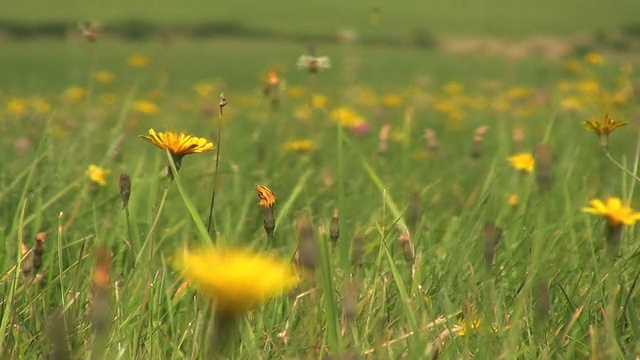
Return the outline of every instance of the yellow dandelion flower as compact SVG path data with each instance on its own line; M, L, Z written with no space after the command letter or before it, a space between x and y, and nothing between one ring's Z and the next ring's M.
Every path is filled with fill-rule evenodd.
M84 88L77 86L73 86L66 89L62 96L65 101L69 103L76 103L82 100L86 94L86 90Z
M468 333L474 333L476 330L480 325L480 320L476 319L475 320L469 321L462 321L464 320L459 321L457 325L455 327L456 332L458 336L464 336Z
M340 107L330 112L330 117L333 122L340 123L343 127L350 128L355 128L360 126L366 122L366 120L353 110L347 107Z
M273 206L275 202L275 196L271 190L267 187L263 185L257 185L256 189L256 193L259 199L259 205L264 208Z
M600 137L601 143L602 148L608 148L608 137L611 132L620 127L627 125L627 122L623 121L617 121L610 118L609 115L605 115L601 122L594 118L583 122L583 126L588 130L594 133Z
M290 141L284 144L284 149L285 151L302 153L308 152L314 149L315 148L315 144L310 140L304 139L306 140L300 140Z
M509 197L508 202L508 204L513 207L518 205L519 203L519 199L518 195L514 194L513 194Z
M298 275L292 267L268 254L254 253L247 250L231 249L221 249L210 247L196 250L184 250L178 251L172 264L174 268L180 272L189 283L197 288L201 294L212 301L217 311L229 315L241 314L263 302L296 286L299 281Z
M150 60L147 56L140 54L135 54L128 58L127 61L128 65L133 68L140 69L147 67L150 62Z
M402 96L401 95L393 94L387 94L383 99L383 104L388 107L396 107L400 106L403 102L404 100Z
M307 90L303 87L299 86L296 86L292 87L287 90L287 94L291 97L296 98L301 98L305 96L307 92Z
M196 84L193 88L193 89L199 97L204 98L210 98L213 96L215 89L214 85L210 83L203 82Z
M592 52L592 53L587 54L584 59L585 59L586 62L592 65L602 65L602 64L604 60L602 55L597 53Z
M582 110L584 106L582 101L576 97L569 97L561 100L560 104L563 109L567 111L578 111Z
M582 72L583 68L582 63L576 60L569 60L565 65L565 70L571 73L577 74Z
M141 138L158 147L164 150L168 150L174 157L180 159L184 156L189 154L200 153L211 151L214 149L214 144L210 142L206 139L197 137L183 133L178 134L171 132L156 132L150 128L148 136L140 136Z
M51 104L46 100L42 98L38 97L32 100L32 106L35 111L42 114L47 113L51 110Z
M6 109L8 113L13 115L22 116L26 114L27 112L27 103L22 99L15 97L11 97L13 98L10 98L6 105Z
M294 108L293 115L296 119L303 120L307 120L311 118L312 112L312 111L308 104L304 104L297 106Z
M136 111L143 114L149 115L153 115L157 114L159 110L158 106L154 103L146 100L139 100L134 103L133 106Z
M86 173L92 182L96 183L102 186L106 185L106 177L110 172L110 170L104 169L100 167L93 164L92 163Z
M442 89L447 95L452 96L458 95L462 94L464 90L464 86L461 84L457 82L450 82L446 84L445 84Z
M100 71L94 74L94 79L99 82L104 84L108 84L113 82L115 79L115 75L109 72L105 71Z
M616 227L624 225L629 226L634 225L636 221L640 220L640 213L635 212L631 207L623 204L620 198L614 197L609 197L604 201L597 199L590 200L588 207L583 207L581 211L600 216L606 220L609 226Z
M507 97L510 99L522 99L528 97L532 94L532 90L530 88L526 87L516 87L509 89L507 92Z
M494 99L491 103L491 107L495 112L499 113L503 113L507 111L511 108L511 105L509 101L505 99L501 98L496 98L498 99Z
M577 86L578 91L585 95L592 95L597 94L600 90L600 85L598 81L593 79L588 79L578 83Z
M313 108L316 109L324 109L328 103L328 99L325 95L317 93L312 95L312 98L311 103Z
M530 153L527 152L523 153L519 153L512 156L507 159L513 167L518 170L524 171L528 173L532 173L534 166L534 156Z
M115 104L118 100L118 95L114 93L107 93L99 95L100 101L102 104L107 106Z

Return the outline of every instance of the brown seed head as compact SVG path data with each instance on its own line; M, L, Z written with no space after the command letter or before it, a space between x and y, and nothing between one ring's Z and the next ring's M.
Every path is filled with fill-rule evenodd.
M339 210L335 209L332 219L330 227L330 238L334 246L337 242L339 237L339 222L338 211Z
M119 185L120 195L123 202L123 209L127 207L131 192L131 181L129 175L125 173L124 173L120 175L119 181Z
M311 223L307 215L302 215L298 220L297 224L298 230L298 248L297 252L299 265L310 271L314 271L317 263L318 253L317 244L314 235Z

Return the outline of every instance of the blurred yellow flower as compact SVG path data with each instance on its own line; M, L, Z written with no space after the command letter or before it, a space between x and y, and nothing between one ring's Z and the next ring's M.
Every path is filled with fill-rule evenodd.
M581 73L583 69L582 63L576 60L569 60L565 65L565 69L569 72L576 74Z
M35 112L40 113L42 114L47 113L51 110L51 106L49 102L41 97L37 97L32 100L32 106L35 111Z
M476 330L480 325L480 320L476 319L477 320L468 321L460 320L456 326L455 329L458 336L465 336L468 332L474 333Z
M614 197L609 197L604 201L597 199L590 200L588 207L583 207L581 211L600 216L606 220L609 225L613 227L625 225L629 226L634 225L636 221L640 220L640 213L634 212L632 208L623 204L620 198Z
M63 94L63 98L66 102L71 103L76 103L82 100L86 94L86 90L84 88L77 86L74 86L67 88Z
M495 112L499 113L503 113L510 109L511 107L510 102L507 100L503 98L496 98L498 99L494 99L491 103L491 107Z
M293 288L299 283L299 277L295 270L282 261L269 254L255 253L245 250L209 247L196 250L179 250L172 262L172 266L181 273L188 282L199 290L202 295L212 301L217 311L229 315L237 315L245 312L275 296Z
M598 93L600 89L600 85L597 80L591 79L587 79L577 84L577 87L580 92L587 95L592 94L596 94Z
M200 82L193 87L193 89L199 97L204 98L210 98L214 95L215 88L213 84L204 82Z
M118 95L114 93L106 93L100 95L100 102L104 105L109 106L107 105L112 105L116 103L118 99Z
M507 91L507 97L514 100L517 99L522 99L527 97L531 95L532 94L532 90L530 88L526 87L513 87Z
M518 170L524 171L530 173L533 171L534 165L534 158L532 154L527 152L519 153L512 156L507 159L513 167Z
M267 187L263 185L257 185L256 189L256 193L259 199L259 205L262 207L271 207L274 205L275 201L275 196L271 190Z
M6 109L9 114L18 116L22 116L26 114L28 109L27 104L23 99L15 97L11 97L13 98L10 98L6 105Z
M303 104L296 106L294 109L293 115L296 119L301 120L307 120L311 118L312 112L312 111L308 104Z
M86 174L87 174L91 181L98 184L102 186L106 185L106 177L110 172L110 170L107 170L93 164L91 164L88 169Z
M294 141L290 141L284 144L284 150L286 151L303 153L306 152L313 150L315 148L315 144L310 140L296 140Z
M518 195L514 194L513 194L509 197L508 202L508 204L513 207L513 206L517 206L519 203L519 199Z
M442 88L444 92L445 93L450 96L454 96L462 94L464 90L464 86L461 84L457 82L448 82Z
M328 102L328 98L324 95L322 94L316 93L312 95L312 99L311 103L313 108L316 109L324 109L326 106Z
M333 122L340 123L343 127L350 128L354 128L360 126L366 122L366 120L353 110L347 107L340 107L330 112L330 117Z
M296 98L300 98L305 96L307 92L307 90L303 87L299 86L296 86L292 87L287 90L287 94L291 97Z
M590 64L593 65L601 65L603 62L603 58L601 54L595 53L594 52L587 54L585 57L585 61Z
M104 84L108 84L113 82L115 79L115 75L109 72L105 71L100 71L94 74L94 79L99 82Z
M158 113L159 109L157 105L149 101L145 100L140 100L138 101L137 101L133 104L134 108L137 112L142 113L148 115L153 115Z
M393 94L388 94L384 96L383 100L383 104L388 107L395 107L399 106L403 103L404 99L401 95Z
M570 97L562 99L560 104L563 109L567 111L578 111L582 110L584 106L583 105L582 101L576 97Z
M136 54L131 56L127 59L127 61L128 65L133 68L141 69L147 67L150 62L150 60L147 56L140 54Z

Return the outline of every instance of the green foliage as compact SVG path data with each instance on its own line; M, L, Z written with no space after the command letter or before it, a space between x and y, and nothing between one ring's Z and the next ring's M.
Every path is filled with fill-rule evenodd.
M314 75L295 69L295 61L305 48L290 43L222 42L122 43L99 39L96 43L51 41L5 42L1 64L4 86L0 94L0 128L3 132L0 183L0 358L36 358L69 354L73 358L206 358L211 334L212 307L191 287L178 291L183 280L168 266L171 254L184 245L197 246L210 241L206 226L215 169L215 152L186 156L173 180L166 178L169 155L139 139L148 129L184 131L214 140L222 122L214 220L217 244L269 251L285 259L293 258L297 244L296 218L308 215L319 250L316 271L306 275L299 289L265 303L237 322L240 346L227 350L230 358L322 358L327 355L384 358L430 358L437 350L440 358L623 358L638 354L637 335L640 330L637 229L629 227L616 254L607 247L602 221L580 211L592 197L621 196L637 208L637 125L632 120L639 103L628 86L636 82L637 59L606 53L602 65L591 64L582 57L541 59L533 52L513 59L477 52L462 55L408 48L337 44L317 46L318 55L331 56L332 68ZM553 183L549 191L541 191L532 175L511 169L506 158L519 151L531 151L542 141L553 149ZM603 154L596 137L582 129L581 121L606 114L633 122L611 134L609 153ZM267 185L276 194L274 238L268 243L254 190L257 183ZM365 134L337 125L334 111L343 105L358 111L371 129ZM503 229L491 267L486 265L483 228L488 221ZM281 80L276 108L263 94L268 70L275 67ZM133 185L127 211L122 208L117 178L127 172ZM107 295L99 293L100 249L106 249L109 260ZM36 237L46 231L40 268L28 274ZM285 142L309 138L317 147L308 153L285 152ZM108 170L105 187L92 182L86 173L91 163ZM329 239L330 219L337 208L341 234L334 248ZM145 69L129 69L126 59L137 52L151 58ZM486 124L479 157L471 158L474 133ZM161 109L157 114L144 114L135 107L138 100L152 101ZM424 137L427 127L437 133L439 148L428 148ZM343 314L349 290L355 294L356 315ZM429 42L428 32L417 30L404 35L413 41ZM94 74L106 70L116 77L111 83L99 83ZM223 89L229 103L219 117L217 96ZM86 92L72 99L64 91L78 85ZM204 83L214 90L201 97L193 88ZM380 146L381 130L390 125L386 147ZM313 94L323 94L327 104L313 106ZM516 207L506 201L514 193L520 200ZM525 134L521 140L512 135L518 128ZM363 262L352 263L359 250ZM135 23L130 30L144 37ZM407 212L418 216L409 223Z

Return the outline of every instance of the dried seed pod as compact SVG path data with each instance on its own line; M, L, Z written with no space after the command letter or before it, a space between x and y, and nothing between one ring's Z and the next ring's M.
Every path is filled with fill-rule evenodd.
M512 131L512 135L513 151L516 152L521 152L524 147L525 133L523 128L521 127L515 127Z
M311 223L307 215L303 215L298 220L298 244L297 257L299 265L310 271L314 271L316 267L318 258L318 250Z
M127 207L131 192L131 180L128 174L124 173L120 175L119 182L119 187L121 198L123 202L123 209Z
M538 316L545 318L549 313L551 309L551 305L549 285L545 282L540 282L537 286L536 290L537 296L537 300L536 309L538 313Z
M414 261L415 255L414 249L410 234L407 229L407 231L401 234L398 238L398 239L401 244L403 251L404 257L406 262L411 263Z
M474 133L473 141L472 145L471 154L471 158L476 159L480 158L482 154L482 150L484 141L484 137L489 127L485 125L477 128Z
M484 255L485 261L487 268L491 268L495 254L498 242L502 234L502 229L496 226L495 222L487 222L484 226L483 232L484 240Z
M422 202L420 194L418 191L412 191L411 195L408 208L407 207L406 217L408 225L412 231L415 231L419 222L422 212L422 208L421 204Z
M352 241L351 256L351 261L354 266L358 267L362 266L363 262L364 250L364 239L359 236L355 236Z
M535 153L535 175L536 181L540 190L544 191L548 191L551 187L552 183L552 171L553 153L548 144L541 143L536 146Z
M347 283L345 292L343 300L343 313L347 322L352 324L355 320L357 315L357 292L356 285L353 278L350 278Z
M339 237L339 222L338 211L339 210L335 209L332 219L330 227L330 237L331 241L334 246L337 242Z
M424 136L426 140L428 150L434 153L437 153L439 149L439 142L437 137L437 133L433 130L429 128L428 128L424 130Z
M390 124L384 124L380 130L379 136L378 153L381 154L386 154L388 150L388 140L390 132L391 127Z
M110 303L109 294L111 259L111 255L106 248L101 246L96 249L92 280L93 283L91 309L91 318L94 331L97 336L103 336L107 333L110 322L109 317L109 309Z

